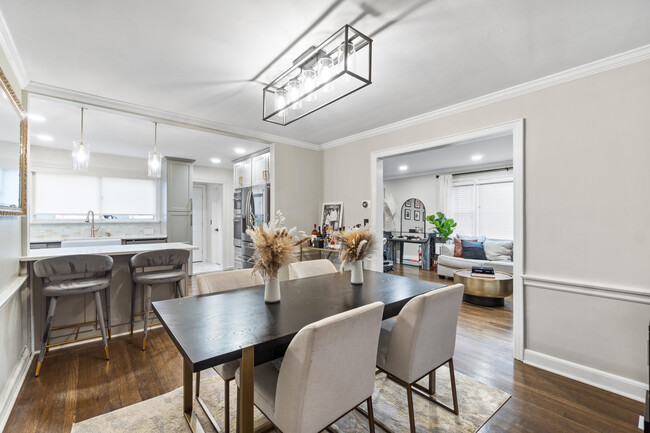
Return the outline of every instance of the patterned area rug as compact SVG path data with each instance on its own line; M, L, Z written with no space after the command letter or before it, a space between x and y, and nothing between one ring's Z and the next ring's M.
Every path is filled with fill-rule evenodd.
M455 415L421 397L414 395L416 426L418 432L465 433L473 433L480 429L511 396L508 394L457 372L456 376L460 416ZM182 414L182 387L171 392L73 425L72 433L128 432L149 433L185 433L191 431ZM405 389L391 381L382 374L377 376L376 387L373 397L374 416L394 432L409 432L408 422L407 399ZM223 381L211 371L202 374L201 395L207 405L213 409L213 414L223 427ZM359 432L368 431L368 420L354 410L336 423L333 427L339 432ZM438 398L445 404L451 405L451 393L448 368L443 367L438 370L436 382ZM215 432L197 402L194 408L197 416L206 432ZM235 431L235 392L234 381L231 385L231 430ZM268 422L256 408L255 413L256 428ZM427 386L426 377L420 384ZM384 430L377 428L378 433ZM365 410L365 404L361 406Z

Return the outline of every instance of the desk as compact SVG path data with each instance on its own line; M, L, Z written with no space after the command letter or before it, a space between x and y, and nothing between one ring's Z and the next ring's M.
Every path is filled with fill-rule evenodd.
M328 253L326 258L329 259L333 253L340 253L340 249L325 248L321 248L309 246L301 244L300 247L300 261L303 261L303 249L306 250L314 250L319 251L319 258L322 258L322 253L323 251Z
M366 270L363 285L353 286L350 282L350 272L338 273L281 282L282 301L275 304L265 304L264 299L264 285L219 293L153 302L153 308L164 327L183 357L183 409L185 417L194 432L203 432L193 409L193 382L192 374L232 360L241 359L239 424L243 433L253 433L253 366L273 360L283 355L295 334L306 325L330 316L378 301L385 302L384 319L395 316L412 297L444 287L444 285Z
M405 243L420 244L422 247L422 252L421 265L422 269L428 270L431 269L431 245L430 238L417 238L411 239L399 237L394 237L387 240L391 254L390 259L396 263L403 264L404 245ZM396 260L396 248L399 243L399 261Z

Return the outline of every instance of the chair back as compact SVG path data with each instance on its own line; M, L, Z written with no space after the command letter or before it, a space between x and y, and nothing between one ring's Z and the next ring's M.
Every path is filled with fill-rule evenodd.
M132 270L138 268L162 266L172 266L176 269L181 269L183 265L188 262L190 251L182 249L165 249L159 250L145 252L134 255L130 260L130 266Z
M291 342L285 354L280 370L277 384L274 413L274 422L279 429L285 433L318 432L361 403L373 394L375 379L375 363L384 304L379 301L359 308L335 315L306 326L299 331Z
M337 272L336 268L330 260L324 259L320 259L318 260L313 260L293 263L289 264L289 279L291 280L328 274Z
M391 332L386 355L386 367L389 371L400 379L408 383L414 382L453 357L455 349L457 326L464 288L463 284L456 284L415 297L406 304L397 317Z
M36 261L33 266L34 272L37 277L42 278L46 281L55 280L88 278L90 276L96 276L100 274L110 276L113 265L113 258L107 255L91 254L86 255L74 255L55 257Z
M218 272L207 274L202 274L197 276L198 288L198 294L205 294L223 292L246 287L256 286L264 284L263 277L256 271L252 271L249 269L238 270Z

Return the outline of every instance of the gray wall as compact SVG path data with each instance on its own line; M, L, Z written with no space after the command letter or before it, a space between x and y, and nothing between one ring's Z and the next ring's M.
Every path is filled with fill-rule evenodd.
M592 382L602 386L609 373L615 375L613 388L626 383L635 389L634 396L639 397L639 387L648 383L646 352L647 327L650 315L650 274L645 270L650 260L650 201L648 197L650 150L648 139L650 135L650 60L624 66L462 112L328 149L323 152L323 200L344 200L348 221L371 217L370 211L357 205L370 196L370 152L426 141L524 118L526 122L525 143L525 231L524 296L526 315L525 346L529 355L542 354L564 369L595 374ZM526 277L552 279L551 283L531 283Z

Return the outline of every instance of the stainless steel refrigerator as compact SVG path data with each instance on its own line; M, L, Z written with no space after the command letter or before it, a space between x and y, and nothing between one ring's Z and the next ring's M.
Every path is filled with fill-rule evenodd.
M239 188L235 190L234 199L234 236L235 258L235 269L241 269L252 268L254 264L253 256L254 254L254 246L250 237L245 231L252 226L257 226L270 221L270 185L265 184L249 187Z

